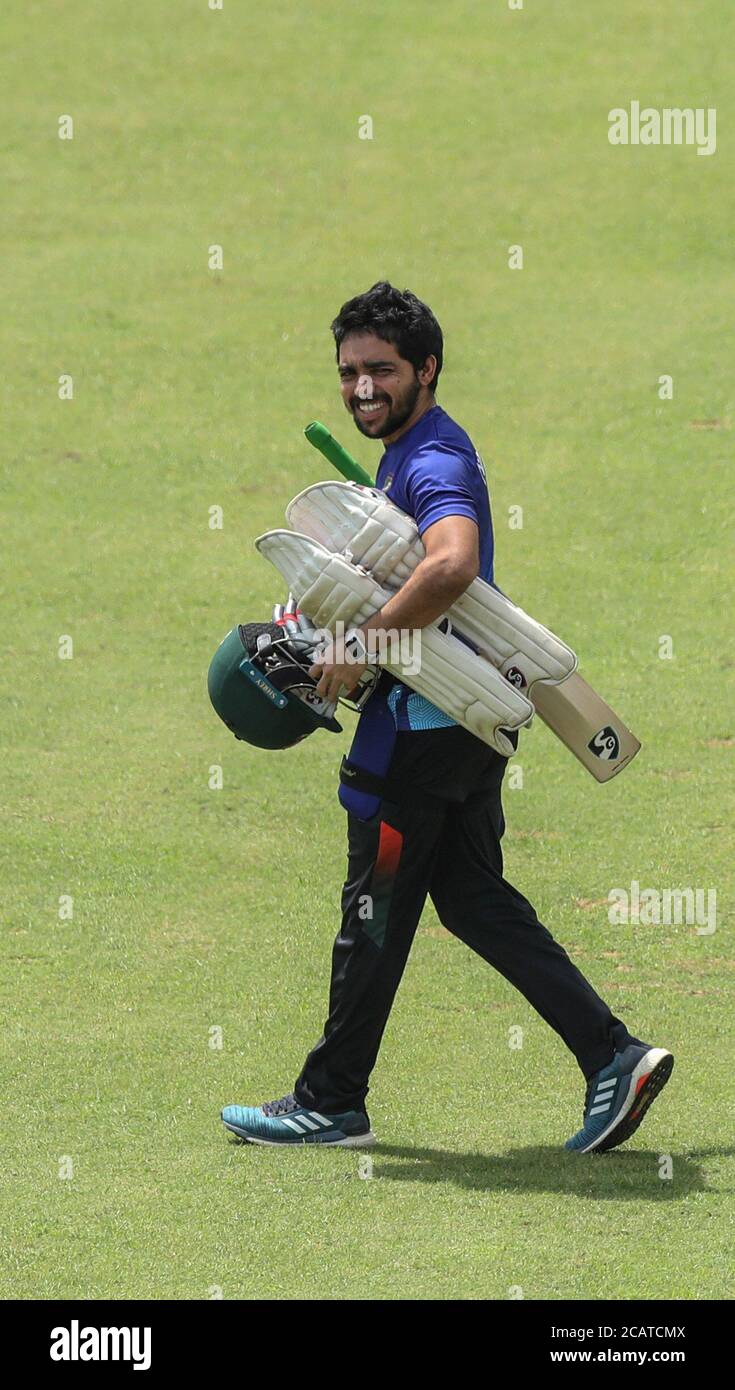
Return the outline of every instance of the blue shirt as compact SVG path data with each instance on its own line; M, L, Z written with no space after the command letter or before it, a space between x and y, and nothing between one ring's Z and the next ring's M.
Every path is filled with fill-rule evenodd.
M415 519L420 535L439 519L454 515L465 516L475 521L479 529L480 557L480 575L488 582L493 582L493 533L485 470L480 456L469 437L440 406L434 406L410 429L396 441L386 447L378 471L376 486L387 494L392 502Z
M415 519L420 535L436 522L448 516L465 516L475 521L479 530L480 576L492 584L494 547L491 513L483 462L468 435L438 406L434 406L409 430L384 450L375 485L385 492L392 502ZM456 723L424 697L397 683L387 697L398 729L422 729L451 726Z

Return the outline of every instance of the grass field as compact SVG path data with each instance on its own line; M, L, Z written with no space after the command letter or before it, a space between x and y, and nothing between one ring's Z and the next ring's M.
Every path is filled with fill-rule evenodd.
M206 0L9 2L4 13L3 251L5 342L3 658L3 1296L7 1298L454 1299L730 1298L733 1238L732 649L721 637L732 576L734 15L718 1L527 0L522 12L482 0L370 10L349 0L208 9ZM639 760L610 786L598 787L541 725L522 738L523 788L506 792L508 875L632 1030L677 1054L673 1080L631 1143L605 1158L582 1160L561 1148L580 1121L584 1086L571 1054L510 986L447 934L427 908L375 1070L368 1108L380 1141L367 1179L355 1152L253 1150L228 1141L217 1119L221 1104L283 1095L322 1028L344 853L335 772L354 725L273 756L236 744L208 707L205 678L212 651L233 622L268 616L279 584L251 545L298 489L326 474L300 433L311 418L323 419L373 472L379 455L356 435L340 404L328 324L343 301L383 276L429 300L444 329L447 358L438 401L469 431L488 464L496 523L498 583L580 652L582 670L644 741ZM631 102L718 109L718 152L707 159L690 147L611 147L606 113ZM694 926L609 925L605 897L635 879L644 886L717 888L717 931L701 936ZM524 269L508 269L508 246L523 245ZM73 116L73 140L58 139L60 116ZM223 270L208 268L210 246L223 247ZM524 1028L523 1049L508 1048L510 1026ZM373 140L358 139L358 120L371 115ZM223 790L208 788L211 766L223 767ZM673 399L659 397L660 376L673 377ZM73 399L59 399L60 377L73 378ZM509 528L509 508L521 505L523 529ZM209 528L210 507L223 507L223 528Z

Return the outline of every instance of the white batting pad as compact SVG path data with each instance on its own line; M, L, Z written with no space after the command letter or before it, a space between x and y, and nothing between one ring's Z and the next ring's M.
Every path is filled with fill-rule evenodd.
M415 662L400 660L385 662L385 668L504 756L509 757L514 749L503 729L517 729L529 723L534 713L533 705L488 662L452 635L442 633L435 623L421 630L421 655L419 672L414 669ZM318 627L330 629L340 620L347 626L362 624L383 606L391 595L373 576L306 535L286 530L273 530L256 539L256 548L279 570L306 616Z
M392 593L401 587L426 554L414 520L387 499L381 491L353 483L329 480L312 486L296 496L285 511L288 521L329 549L342 551L368 570ZM577 658L568 646L492 586L478 577L447 612L453 626L481 650L510 682L527 691L533 700L533 686L540 681L557 684L576 670Z
M540 681L557 684L574 672L577 666L577 656L568 646L487 582L478 577L451 607L448 614L456 627L485 653L510 681L518 680L514 672L519 672L522 679L518 681L520 688L526 689L533 700L533 687Z
M311 536L331 551L348 552L352 560L371 572L379 582L398 588L408 579L425 554L414 520L390 502L382 492L359 484L327 481L313 485L298 494L286 507L286 519L293 529Z
M255 547L282 573L300 608L317 628L332 629L339 620L347 626L359 626L383 606L391 596L370 574L352 564L343 556L334 554L310 537L296 532L281 529L268 532L255 540Z

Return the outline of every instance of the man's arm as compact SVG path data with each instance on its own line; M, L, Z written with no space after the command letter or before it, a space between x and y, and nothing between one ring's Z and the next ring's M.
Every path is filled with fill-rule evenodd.
M464 516L448 516L434 523L421 536L427 554L404 585L381 610L363 625L361 632L384 629L400 629L409 630L422 628L439 618L479 574L479 532L476 522Z
M412 631L424 627L438 619L466 589L479 573L479 533L477 524L466 516L447 516L429 526L421 537L427 553L406 583L359 631L365 643L369 631L392 630ZM316 689L323 697L333 700L337 699L343 687L352 690L366 669L366 665L324 663L311 668L312 676L321 675Z

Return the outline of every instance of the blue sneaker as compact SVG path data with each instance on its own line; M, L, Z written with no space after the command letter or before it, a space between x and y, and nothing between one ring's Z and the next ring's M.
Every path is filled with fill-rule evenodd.
M622 1052L616 1053L611 1063L592 1077L587 1084L582 1128L565 1143L565 1148L583 1153L605 1151L620 1145L634 1133L652 1102L669 1079L674 1061L672 1054L663 1049L631 1044Z
M308 1109L300 1105L292 1092L279 1100L265 1103L259 1107L227 1106L220 1112L225 1128L249 1142L264 1145L329 1144L347 1147L372 1147L376 1142L366 1113L353 1111L326 1116L315 1110Z

